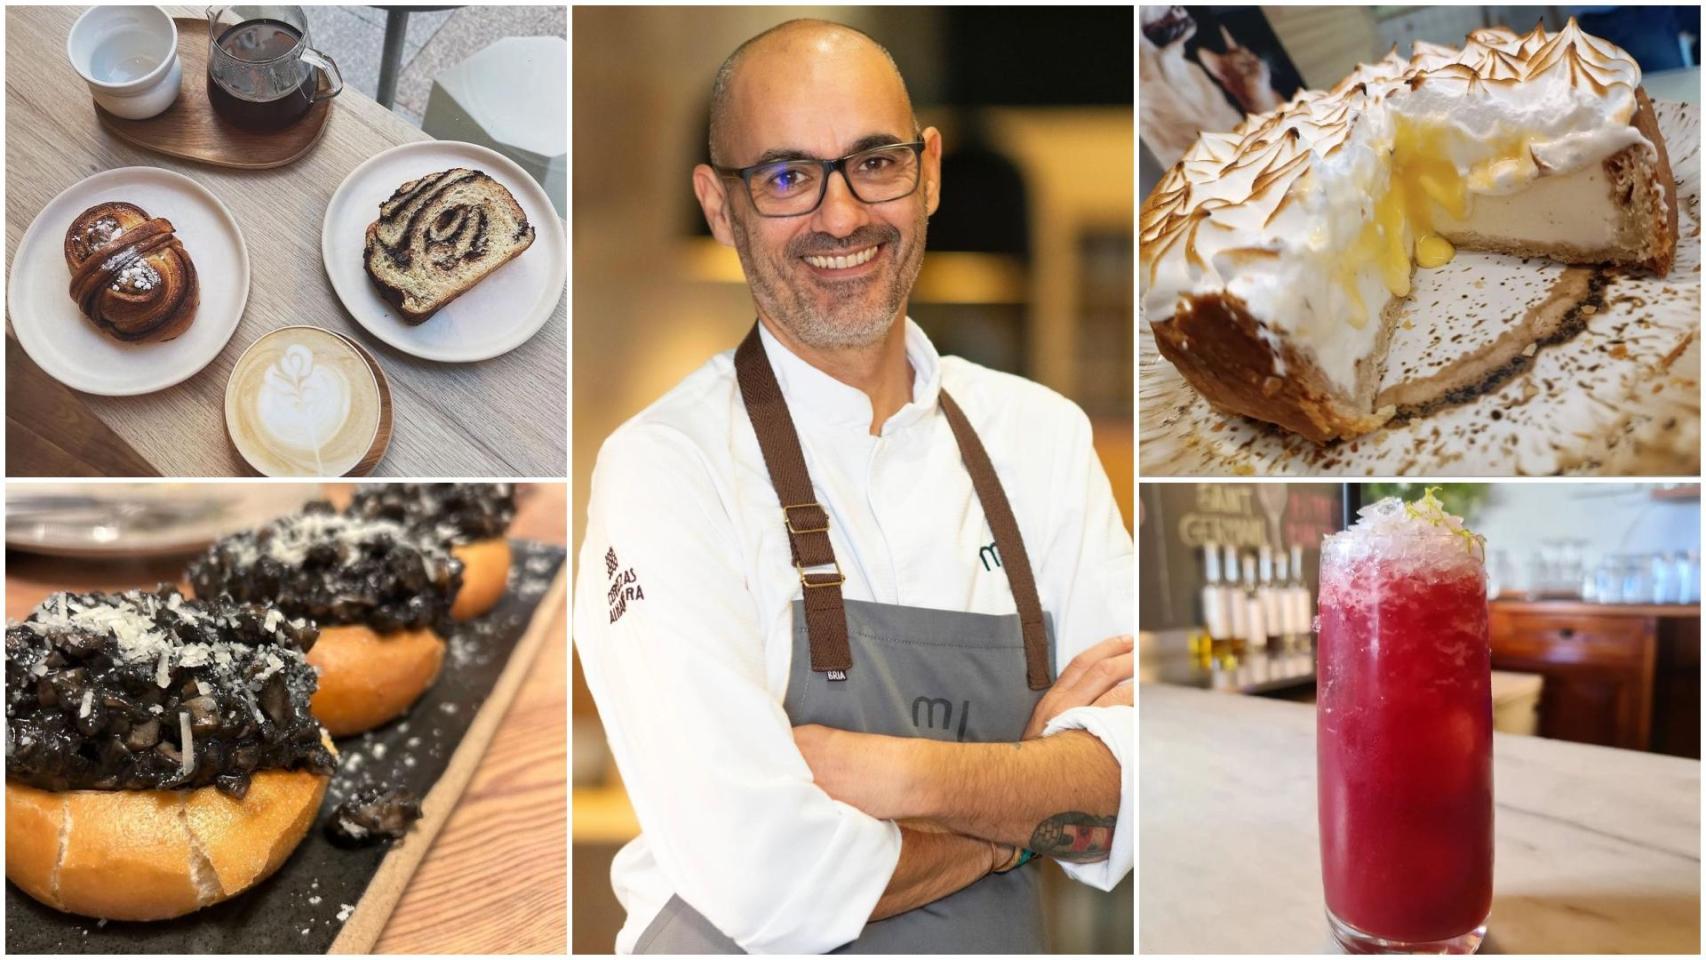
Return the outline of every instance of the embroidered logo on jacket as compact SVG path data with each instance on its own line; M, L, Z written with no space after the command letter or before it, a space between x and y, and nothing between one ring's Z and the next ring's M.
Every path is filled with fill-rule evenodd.
M633 567L623 569L612 546L606 553L605 560L609 582L607 594L607 602L609 606L609 624L616 624L627 611L629 603L644 600L643 589L638 581L637 573Z

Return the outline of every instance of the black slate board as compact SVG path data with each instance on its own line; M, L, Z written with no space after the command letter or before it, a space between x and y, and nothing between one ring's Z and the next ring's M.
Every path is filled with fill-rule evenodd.
M493 610L477 620L458 625L447 639L448 651L442 674L405 717L375 731L335 741L341 760L315 825L288 861L264 883L230 900L174 920L146 923L97 921L57 912L6 884L5 953L325 954L387 855L387 846L346 851L333 845L322 831L334 808L352 788L371 782L402 784L424 798L448 767L452 756L487 699L565 559L563 547L519 540L511 542L513 559L508 591Z

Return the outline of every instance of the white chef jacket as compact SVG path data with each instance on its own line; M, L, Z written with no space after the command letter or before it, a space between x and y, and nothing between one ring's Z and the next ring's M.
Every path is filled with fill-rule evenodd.
M674 893L748 952L822 953L857 938L892 875L901 847L898 828L831 798L814 784L782 707L792 654L792 602L802 596L778 502L738 389L732 350L718 355L606 439L594 470L573 615L580 660L643 833L616 856L611 881L628 917L615 946L626 953ZM1035 383L938 353L920 329L907 319L906 352L914 373L912 399L870 436L871 406L865 394L804 362L763 330L763 343L796 426L850 599L988 614L1012 614L1016 608L1004 570L990 562L992 535L937 397L945 386L958 401L986 447L1013 508L1034 570L1042 606L1054 619L1057 671L1088 646L1133 629L1132 545L1091 442L1089 419L1069 400ZM1122 766L1121 799L1111 856L1102 863L1062 866L1073 878L1107 891L1129 872L1133 862L1134 726L1131 707L1070 709L1045 731L1084 729L1104 742Z

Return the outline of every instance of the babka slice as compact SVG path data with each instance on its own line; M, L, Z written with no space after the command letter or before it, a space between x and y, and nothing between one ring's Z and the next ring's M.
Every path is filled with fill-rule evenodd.
M1478 29L1459 50L1418 41L1408 61L1396 55L1358 69L1328 92L1303 91L1277 110L1249 118L1233 133L1206 133L1144 201L1140 218L1141 301L1159 350L1216 409L1268 421L1319 442L1369 432L1401 410L1423 409L1553 334L1556 324L1536 324L1527 343L1508 338L1491 355L1462 357L1463 369L1437 368L1435 378L1395 392L1385 373L1398 305L1410 293L1413 268L1441 267L1459 248L1543 257L1567 263L1613 265L1665 275L1671 268L1677 239L1676 186L1655 116L1633 57L1611 44L1583 33L1573 21L1554 34L1539 26L1523 37L1502 28Z
M535 230L509 190L482 171L455 168L406 182L381 206L379 219L367 227L363 266L385 298L397 307L406 321L418 324L527 249L534 240Z

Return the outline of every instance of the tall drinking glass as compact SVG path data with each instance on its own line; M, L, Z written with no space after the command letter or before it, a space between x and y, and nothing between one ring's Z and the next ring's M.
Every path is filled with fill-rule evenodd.
M1430 494L1415 505L1388 498L1363 509L1357 524L1324 540L1320 570L1318 664L1318 806L1326 907L1334 936L1349 953L1471 953L1484 936L1492 897L1492 814L1490 655L1484 552L1480 541L1440 507Z

